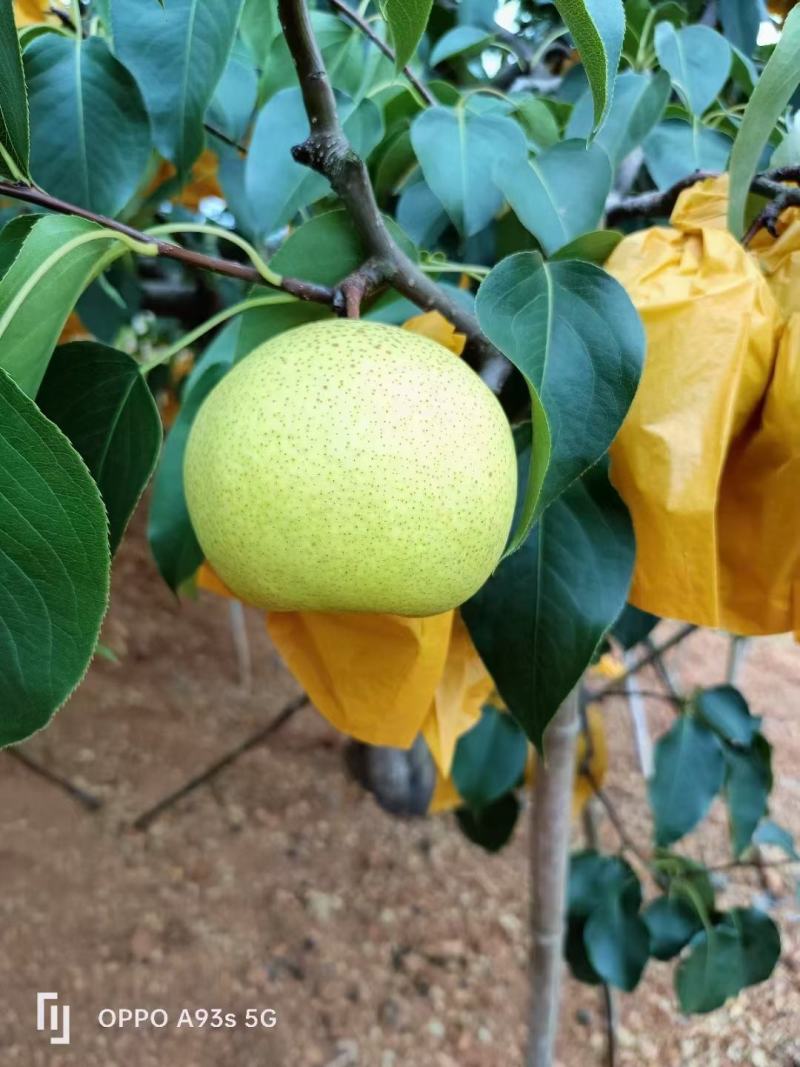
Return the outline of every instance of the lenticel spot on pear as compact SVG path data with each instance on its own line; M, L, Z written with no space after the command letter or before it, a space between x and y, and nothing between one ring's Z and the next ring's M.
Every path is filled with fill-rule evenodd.
M517 483L515 451L509 424L496 398L473 370L437 342L402 329L360 320L332 320L308 324L274 337L238 363L205 400L192 427L185 456L185 491L192 523L206 558L235 595L263 609L372 612L419 616L435 614L457 606L477 591L497 565L507 540L514 510Z

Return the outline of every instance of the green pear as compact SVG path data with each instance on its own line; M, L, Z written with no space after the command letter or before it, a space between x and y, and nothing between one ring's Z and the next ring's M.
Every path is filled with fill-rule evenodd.
M185 492L192 524L208 561L236 596L263 609L390 613L414 616L434 615L459 605L481 587L499 561L510 530L517 489L515 449L510 428L498 401L473 370L437 342L403 329L360 320L327 320L302 326L274 337L238 363L205 400L192 427L185 456Z

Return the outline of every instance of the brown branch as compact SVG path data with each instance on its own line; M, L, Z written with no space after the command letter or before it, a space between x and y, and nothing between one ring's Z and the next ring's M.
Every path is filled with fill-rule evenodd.
M279 0L278 9L287 44L294 60L310 127L308 138L292 150L293 159L324 175L347 211L367 251L371 277L359 300L389 285L425 310L437 310L468 338L464 359L475 368L500 355L481 332L476 319L421 271L396 243L389 232L377 203L366 165L349 143L339 121L335 98L318 44L315 38L305 0ZM350 299L350 311L355 312L355 299ZM347 280L339 287L347 294Z
M686 701L678 697L674 697L670 694L653 690L644 690L638 689L638 695L646 699L651 699L664 701L681 708ZM630 694L623 688L616 688L614 689L605 689L597 694L591 694L591 701L598 701L616 697L625 698Z
M95 811L102 807L103 803L102 799L84 790L63 776L51 770L29 756L19 748L10 747L3 750L6 755L16 760L30 771L61 789L76 800L85 808L90 811Z
M309 703L307 695L303 694L287 704L270 722L263 726L200 773L193 777L181 787L160 800L137 817L132 825L135 830L144 831L163 813L198 788L208 783L242 756L258 746L283 727L295 714Z
M237 150L243 157L248 153L248 147L230 136L210 122L204 121L203 125L205 130L224 144Z
M619 676L613 679L609 683L593 691L588 689L588 696L589 700L601 699L612 690L618 689L625 680L653 662L669 650L680 643L699 628L694 624L685 624L660 645L654 647L642 656Z
M750 187L752 192L765 197L770 201L754 220L742 240L746 246L761 228L766 228L773 236L777 236L776 223L782 211L789 206L800 206L800 188L785 186L784 182L800 182L800 166L788 166L771 169L755 176ZM719 176L719 172L698 170L686 176L665 190L656 190L623 198L609 209L606 216L607 226L612 227L629 219L655 217L668 217L674 208L681 193L698 182Z
M686 176L667 189L657 190L625 197L607 211L606 223L611 228L626 220L645 217L668 217L674 208L680 194L686 189L701 181L719 176L717 172L698 170Z
M0 196L6 196L42 207L54 212L80 217L144 243L155 245L159 256L181 262L185 265L210 271L260 285L269 285L262 275L251 265L190 250L168 241L154 238L115 219L102 215L52 196L35 187L22 184L0 181ZM331 288L289 277L284 277L279 288L300 299L330 305L334 303L335 291Z
M705 869L710 872L723 872L738 869L747 869L747 868L759 870L763 869L780 868L800 864L800 859L794 858L786 858L774 861L752 860L735 860L712 866L709 866Z
M395 52L373 29L367 20L341 0L327 0L331 5L350 21L388 58L394 63L396 59ZM403 66L404 76L429 106L434 106L437 102L430 90L419 80L409 66Z

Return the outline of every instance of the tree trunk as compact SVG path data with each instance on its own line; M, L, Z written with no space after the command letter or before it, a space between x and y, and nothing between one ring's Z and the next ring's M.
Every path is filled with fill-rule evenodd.
M545 737L545 760L538 760L534 787L530 851L531 861L531 942L529 1040L526 1067L551 1067L557 1032L561 992L562 958L574 774L579 692L577 687L567 698L548 728Z

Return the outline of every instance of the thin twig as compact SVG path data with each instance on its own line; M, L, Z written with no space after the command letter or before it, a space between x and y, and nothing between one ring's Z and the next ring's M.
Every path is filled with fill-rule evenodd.
M628 834L623 822L614 805L606 793L596 780L591 771L587 769L583 772L588 779L595 795L605 810L620 840L623 850L627 851L637 858L642 865L648 869L651 862L650 858L636 843Z
M247 155L248 150L247 146L233 138L208 121L204 121L203 125L207 132L208 132L225 144L237 150L243 156Z
M626 679L654 661L658 657L681 642L699 628L694 624L686 624L660 645L655 647L639 658L618 677L612 680L606 685L589 694L592 700L601 699L610 691L617 689Z
M161 814L202 785L207 784L221 772L245 754L262 743L293 717L296 712L310 702L305 694L291 702L267 724L199 774L192 778L180 788L167 796L138 816L133 823L133 829L145 831Z
M785 858L780 860L770 861L763 861L758 859L752 860L735 860L712 866L707 866L706 870L710 872L722 872L737 869L755 869L780 868L800 864L800 859L796 858Z
M673 701L682 707L683 701L681 695L673 679L672 674L664 662L661 649L657 648L650 635L644 638L645 647L654 654L653 665L663 684L667 693Z
M64 791L89 811L96 811L102 806L103 800L87 792L59 774L50 770L34 760L18 748L9 748L5 750L7 755L15 759L29 770Z
M373 29L367 20L341 0L329 0L330 5L339 11L344 17L350 21L388 58L394 63L396 59L395 52ZM409 66L403 66L403 73L409 82L429 106L434 106L437 102L430 90L419 80Z
M680 706L685 702L679 697L675 697L667 693L651 690L638 690L638 695L645 698L659 700ZM601 692L596 694L590 692L590 699L593 701L598 701L613 697L629 697L630 693L623 688L617 689L605 689ZM630 677L626 675L626 681Z
M602 983L602 992L606 1017L607 1032L606 1061L607 1067L617 1067L617 1054L618 1008L615 991L608 983Z
M147 244L155 245L159 256L181 262L188 266L203 269L260 285L268 285L264 278L253 266L236 261L192 251L176 244L150 236L117 220L64 201L32 186L23 184L0 181L0 196L6 196L45 208L56 213L77 216ZM330 305L334 303L335 291L329 287L284 276L279 288L300 299Z

